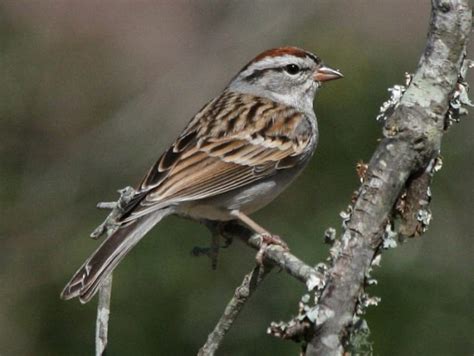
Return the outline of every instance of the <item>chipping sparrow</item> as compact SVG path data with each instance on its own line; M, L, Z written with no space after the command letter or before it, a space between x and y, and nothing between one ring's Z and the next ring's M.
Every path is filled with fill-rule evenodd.
M125 209L118 230L108 237L76 273L60 295L65 299L78 297L83 304L92 298L104 279L151 228L167 215L175 214L199 220L239 220L257 232L269 236L268 232L248 217L249 214L263 207L276 197L304 168L315 150L318 138L317 123L313 108L314 94L322 82L342 78L341 73L323 65L316 55L296 47L283 47L263 52L243 68L231 81L221 94L204 106L193 118L178 138L151 168L138 187L135 196Z

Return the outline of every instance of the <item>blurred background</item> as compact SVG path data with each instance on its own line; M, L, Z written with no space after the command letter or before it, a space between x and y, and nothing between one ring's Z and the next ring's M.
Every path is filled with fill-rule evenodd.
M321 134L319 149L307 170L283 195L253 217L269 230L283 237L297 256L312 264L325 260L329 248L322 243L324 230L332 225L340 230L339 212L345 209L358 182L354 167L359 160L369 161L382 129L375 119L379 106L388 96L387 88L404 80L404 73L414 71L425 42L430 10L428 1L224 1L30 1L1 1L0 6L0 211L0 354L5 355L79 355L92 354L96 305L61 301L58 296L66 281L98 244L87 236L107 214L94 208L98 201L117 200L116 189L135 184L199 108L218 93L241 67L263 49L284 45L296 45L317 53L331 66L341 69L346 79L328 84L319 93L316 110ZM434 177L432 209L435 217L428 232L421 238L414 239L383 255L382 267L374 273L380 283L368 291L382 298L380 306L368 309L367 318L376 355L468 355L474 351L474 293L473 256L474 166L473 111L448 131L443 144L444 168ZM193 355L202 345L236 287L253 265L255 252L237 242L221 253L217 271L211 270L208 258L191 258L190 249L209 243L209 234L203 226L172 216L159 225L124 261L114 275L109 355ZM300 346L265 335L269 322L290 319L305 288L284 273L272 273L253 297L222 346L220 355L296 355Z

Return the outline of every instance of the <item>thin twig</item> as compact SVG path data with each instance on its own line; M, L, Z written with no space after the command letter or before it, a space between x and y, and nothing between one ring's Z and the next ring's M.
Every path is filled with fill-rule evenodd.
M222 342L225 335L229 330L246 303L263 279L270 271L272 267L261 268L263 267L257 265L252 271L245 276L241 285L237 287L233 296L226 307L223 314L216 325L213 331L209 334L206 342L198 352L198 356L213 356Z
M95 356L103 356L106 350L108 339L108 324L110 312L110 304L112 285L112 274L111 274L105 278L102 285L99 290L98 294L98 302L96 322L96 336L95 340L96 350Z
M96 356L101 356L105 354L108 340L108 326L110 311L110 302L112 290L112 272L103 281L98 293L98 301L96 321L96 335L95 340ZM131 200L136 193L134 189L130 187L126 187L119 190L120 198L115 202L101 202L97 204L97 207L101 209L110 209L111 211L104 221L91 233L91 237L96 239L105 234L108 236L112 235L119 225L118 221L124 212L124 208Z
M111 210L111 211L104 221L89 235L94 239L97 239L103 235L109 236L116 230L119 225L118 221L124 212L124 207L134 198L137 193L134 188L128 186L124 188L117 191L120 195L119 199L115 202L100 202L97 204L97 208Z
M265 250L263 260L266 264L278 267L286 272L298 280L306 284L309 289L324 282L325 276L314 268L308 265L295 256L290 252L279 245L270 245ZM221 229L221 233L227 237L240 239L253 248L257 250L261 249L261 236L242 225L232 221L222 225Z
M246 275L242 283L236 290L234 295L226 307L223 314L214 329L209 335L205 344L199 351L198 356L209 356L213 355L222 342L225 335L232 326L241 310L265 275L270 272L272 266L278 267L297 279L306 284L308 290L312 290L316 287L324 286L325 276L314 268L309 266L292 254L286 249L279 245L270 245L265 250L263 255L264 269L257 265L252 272ZM238 238L256 250L260 250L262 243L262 237L241 224L232 221L232 222L223 223L211 230L217 230L226 238Z

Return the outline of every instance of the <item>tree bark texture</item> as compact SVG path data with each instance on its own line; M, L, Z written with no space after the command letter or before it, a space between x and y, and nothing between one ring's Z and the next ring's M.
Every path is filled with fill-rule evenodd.
M333 316L320 325L314 325L314 332L306 350L306 356L323 355L342 355L346 347L358 299L364 289L365 278L371 266L372 261L382 243L386 225L393 213L395 204L410 180L423 174L440 152L441 140L445 130L445 121L451 96L456 87L472 22L472 11L467 0L433 0L429 32L426 47L410 84L392 113L385 120L384 137L371 158L364 181L359 190L351 214L341 238L341 250L329 271L329 276L319 302L323 306L333 312Z

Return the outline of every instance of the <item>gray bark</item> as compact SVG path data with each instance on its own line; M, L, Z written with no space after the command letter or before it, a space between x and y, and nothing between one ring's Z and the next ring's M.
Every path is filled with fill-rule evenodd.
M306 356L321 355L342 355L345 349L358 298L363 291L365 277L370 268L372 261L382 242L385 227L393 212L394 206L410 179L424 173L434 158L438 155L445 126L445 119L449 105L449 100L457 84L466 45L471 29L472 12L467 0L433 0L429 33L425 50L420 60L415 74L410 84L393 113L386 119L383 139L377 148L369 164L365 179L359 190L347 228L342 237L341 252L330 269L327 283L319 302L323 306L334 312L333 317L314 327L314 332L306 351Z

